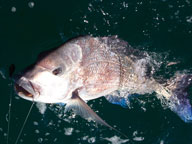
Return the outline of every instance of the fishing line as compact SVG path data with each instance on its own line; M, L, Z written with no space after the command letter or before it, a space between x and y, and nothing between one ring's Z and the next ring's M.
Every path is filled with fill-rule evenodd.
M33 103L32 103L28 113L22 126L19 133L17 138L15 144L17 144L19 139L21 135L25 125L27 121L32 109L35 102L33 100Z
M9 143L9 134L10 128L11 114L12 99L13 91L13 84L11 80L10 87L11 87L9 99L9 106L8 115L8 119L7 134L7 144ZM9 68L9 76L11 79L15 70L15 65L13 64L11 64Z
M13 95L12 90L12 85L13 85L11 81L11 90L10 95L9 106L8 117L8 121L7 134L7 144L9 143L9 134L10 126L11 116L11 112L12 98L12 93Z

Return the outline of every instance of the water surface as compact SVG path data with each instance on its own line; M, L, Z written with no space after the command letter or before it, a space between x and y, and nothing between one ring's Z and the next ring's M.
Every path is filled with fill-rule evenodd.
M24 1L20 0L10 1L0 0L0 82L1 90L0 94L1 98L0 105L0 137L1 143L6 143L7 127L7 119L9 100L10 94L13 97L12 102L9 144L14 143L32 102L21 99L13 93L10 80L8 76L9 65L14 64L17 72L34 62L38 54L43 51L58 46L70 38L81 35L107 36L112 35L117 35L121 38L129 42L133 47L151 52L155 52L161 55L165 63L168 61L179 61L179 64L166 70L160 69L159 74L164 77L168 77L178 70L191 70L192 52L192 0L102 0L64 1L60 0L56 1L49 1L45 0L37 1ZM39 143L48 144L53 143L57 144L98 143L112 143L155 144L190 144L192 140L192 124L186 124L175 114L161 105L160 101L156 99L154 94L140 97L136 97L132 99L130 108L125 109L117 105L110 104L103 98L93 100L88 103L100 116L110 124L114 126L127 135L129 139L123 137L107 128L86 121L69 113L63 115L63 106L55 105L45 105L38 104L33 108L29 118L18 143L26 143L30 144Z

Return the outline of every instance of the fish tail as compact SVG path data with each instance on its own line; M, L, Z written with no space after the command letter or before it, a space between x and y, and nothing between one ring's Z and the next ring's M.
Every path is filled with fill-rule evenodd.
M188 122L192 122L192 108L189 97L190 97L190 89L189 89L192 83L192 74L185 74L177 73L176 75L169 80L167 82L164 88L166 92L164 94L166 98L168 101L168 107L178 115L183 121Z

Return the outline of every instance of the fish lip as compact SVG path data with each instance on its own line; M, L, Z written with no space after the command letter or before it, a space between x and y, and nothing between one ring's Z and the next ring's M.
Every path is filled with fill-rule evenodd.
M40 95L40 91L39 87L32 82L26 78L25 77L21 77L21 78L15 81L15 90L19 96L25 99L30 100L34 100L34 98L38 97Z

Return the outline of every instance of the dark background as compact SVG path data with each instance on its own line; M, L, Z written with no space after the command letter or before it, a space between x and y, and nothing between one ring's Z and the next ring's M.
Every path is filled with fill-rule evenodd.
M9 144L14 143L31 104L31 102L18 98L12 90L11 81L8 76L9 65L14 64L17 72L34 62L38 54L43 51L60 45L68 39L80 35L87 35L102 36L117 35L121 38L127 41L134 47L166 55L164 62L175 60L181 63L168 71L161 72L162 76L180 70L191 70L192 52L192 0L91 0L83 0L79 1L71 0L56 0L26 1L18 0L0 0L0 99L0 143L6 143L8 105L10 95L13 97L12 102ZM159 100L155 99L155 95L147 95L142 98L134 98L130 109L125 109L109 103L103 98L92 101L88 103L102 118L112 125L116 127L130 138L128 143L141 144L191 144L192 140L192 124L187 124L181 121L179 117L168 109L163 108ZM48 144L53 143L57 144L82 143L111 143L105 139L114 137L113 143L125 142L124 138L113 131L101 126L96 127L94 123L90 123L78 117L74 118L69 114L64 115L62 106L59 107L47 105L47 111L43 114L39 113L38 109L34 107L21 136L19 143L30 144L39 143ZM66 134L66 128L74 129L71 135Z

